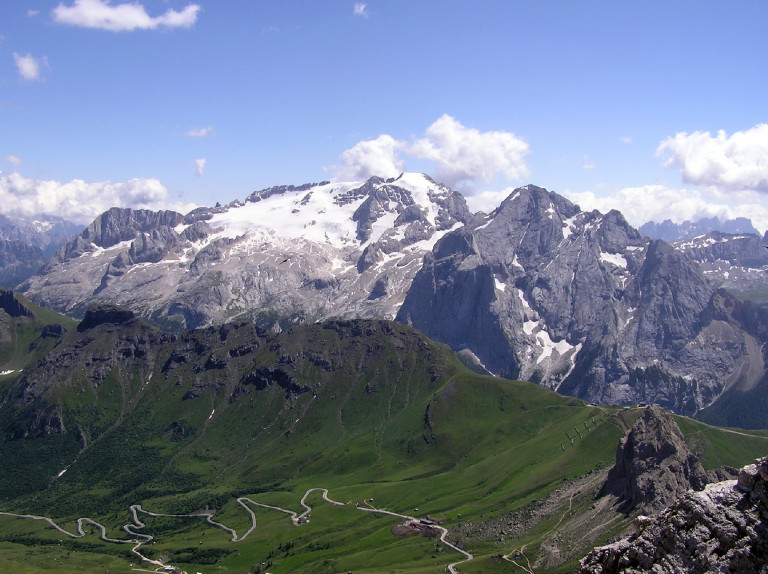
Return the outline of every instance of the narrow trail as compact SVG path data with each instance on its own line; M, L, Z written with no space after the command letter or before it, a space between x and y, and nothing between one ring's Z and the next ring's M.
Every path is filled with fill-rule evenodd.
M215 510L210 510L189 514L177 514L157 513L145 510L140 504L130 505L129 510L131 514L132 522L124 525L121 529L134 538L128 539L117 539L108 537L106 527L90 518L82 517L77 519L77 532L73 533L61 527L52 518L28 514L19 514L0 511L0 516L44 521L57 531L71 538L81 538L89 534L83 527L89 525L99 530L101 540L111 543L135 545L130 551L146 563L162 568L172 568L170 564L144 556L139 550L141 546L154 540L154 536L135 531L145 528L146 524L139 518L139 513L152 517L177 518L205 518L208 523L231 534L231 542L240 542L246 539L257 527L256 515L249 505L285 513L289 515L293 524L297 526L308 522L312 507L305 501L312 492L321 492L324 501L334 506L343 506L347 504L330 499L328 488L309 488L298 502L305 509L302 513L254 501L248 497L240 497L235 500L251 517L251 527L240 537L236 530L214 520ZM465 558L446 567L451 574L460 574L454 567L473 559L473 555L460 548L447 540L448 530L440 525L431 525L441 532L440 541L446 546L462 554ZM358 503L355 508L362 511L387 515L408 521L417 521L415 517L400 514L382 509L362 506Z
M518 549L512 551L507 554L502 556L503 559L513 564L528 574L535 574L532 566L528 558L525 553L525 549L528 544L525 544ZM539 538L540 542L545 540L548 536L558 528L567 515L571 512L573 505L573 497L581 493L578 491L573 491L570 496L568 508L561 516L557 523ZM526 559L527 567L520 564L512 557L513 554Z

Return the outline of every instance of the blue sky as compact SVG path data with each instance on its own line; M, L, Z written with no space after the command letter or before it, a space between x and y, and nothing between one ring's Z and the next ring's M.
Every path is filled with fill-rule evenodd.
M242 199L252 191L274 185L394 174L401 170L424 171L464 192L473 207L489 209L513 186L533 183L566 195L586 209L621 209L633 225L666 217L681 221L706 215L750 215L760 230L768 229L768 34L768 4L761 2L586 2L410 0L329 1L269 0L39 0L3 0L0 13L0 212L12 214L53 213L86 222L111 205L184 208Z

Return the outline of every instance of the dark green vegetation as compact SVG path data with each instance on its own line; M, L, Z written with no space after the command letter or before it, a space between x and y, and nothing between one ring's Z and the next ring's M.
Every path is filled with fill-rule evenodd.
M232 542L230 534L197 518L140 517L156 543L141 548L145 555L193 572L440 572L462 557L433 538L392 534L397 518L361 512L356 503L439 520L476 559L460 566L461 572L516 572L516 565L499 556L528 545L527 555L537 551L578 513L588 513L601 472L613 463L617 443L637 413L585 404L531 384L493 378L468 371L446 347L433 343L406 326L382 321L336 321L296 327L275 335L245 323L205 329L175 338L128 316L101 309L53 339L47 352L3 380L0 402L0 510L48 516L72 533L79 517L89 516L107 526L110 538L129 538L120 528L132 521L128 508L134 503L156 513L183 514L215 508L215 519L243 535L251 526L250 516L235 502L238 497L301 512L300 499L309 488L323 487L346 506L331 506L315 491L306 500L312 508L310 523L294 526L283 512L255 507L256 529L242 542ZM140 562L127 545L101 542L95 529L81 539L69 539L42 522L0 516L0 569L24 572L127 571ZM691 420L686 429L710 465L744 463L768 450L768 438L739 435L735 448L722 448L729 435ZM626 519L606 509L608 526L538 566L536 571L567 571L587 548L626 525ZM515 517L551 498L549 518L508 538L481 534L503 517ZM15 341L45 341L40 326L18 328Z

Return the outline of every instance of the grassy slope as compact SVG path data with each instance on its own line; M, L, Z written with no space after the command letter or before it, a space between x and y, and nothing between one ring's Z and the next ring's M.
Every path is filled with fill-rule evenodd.
M218 520L244 533L250 526L249 516L234 502L237 496L248 495L255 501L300 511L299 499L308 488L327 487L332 498L349 504L334 508L313 492L307 501L314 507L310 523L295 528L284 513L255 507L258 527L244 542L232 543L225 532L195 518L146 518L147 530L158 537L150 552L194 572L440 572L459 555L427 537L398 538L390 532L398 519L356 511L353 504L373 498L373 505L401 513L438 518L448 528L466 520L490 520L542 499L569 480L613 463L616 444L635 414L567 399L532 384L494 379L469 372L445 349L398 325L382 328L371 322L367 334L314 326L296 329L266 341L254 352L215 368L203 368L208 356L166 370L171 349L158 349L151 375L114 370L95 389L85 377L70 380L71 392L62 394L69 429L89 423L93 442L60 479L53 479L65 462L45 457L42 442L47 440L49 450L63 445L69 435L39 439L25 445L49 487L3 503L3 507L52 515L73 531L75 518L86 514L105 522L116 537L124 536L118 529L129 520L128 505L138 503L155 512L181 513L216 507ZM686 419L682 424L687 435L697 440L707 464L743 464L768 443L767 439L729 435ZM47 549L50 570L36 565L37 571L104 571L117 561L136 562L123 546L100 543L93 537L67 543L79 551L65 555L55 548ZM13 542L62 537L42 523L0 517L0 531L8 542L0 546L0 566L24 562L24 550ZM494 557L513 548L494 543L464 541L478 557L460 568L462 572L515 571L513 566ZM245 374L264 368L285 368L312 392L291 393L274 383L261 388L242 384ZM547 523L513 543L538 545L558 522L558 510ZM214 352L218 357L248 341L248 330L232 332ZM591 503L586 493L574 503L584 512ZM12 534L23 521L27 535ZM86 566L84 555L103 564ZM195 336L213 338L213 331Z

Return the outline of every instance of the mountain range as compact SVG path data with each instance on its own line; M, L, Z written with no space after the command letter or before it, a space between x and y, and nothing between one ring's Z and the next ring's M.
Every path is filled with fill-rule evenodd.
M651 220L638 228L641 234L657 239L661 239L670 242L682 239L688 239L716 232L731 234L741 234L760 235L750 220L743 217L732 219L722 219L718 217L705 218L695 222L687 221L676 223L668 219L660 223Z
M0 285L13 289L40 269L51 255L80 232L83 227L57 217L45 217L31 218L13 217L0 214Z
M586 212L560 195L532 185L517 188L490 214L470 212L462 195L420 174L406 173L398 178L274 187L253 193L246 199L185 214L112 208L99 217L19 287L30 300L79 318L94 301L119 304L171 332L247 319L265 328L285 329L293 325L333 318L382 318L412 325L433 339L448 344L476 369L506 377L534 381L553 390L597 403L656 403L683 414L717 410L717 399L726 391L749 392L766 384L762 347L767 339L762 307L741 300L709 281L695 257L660 240L649 239L630 226L619 212ZM735 420L719 413L723 424L759 427L768 425L765 415Z

